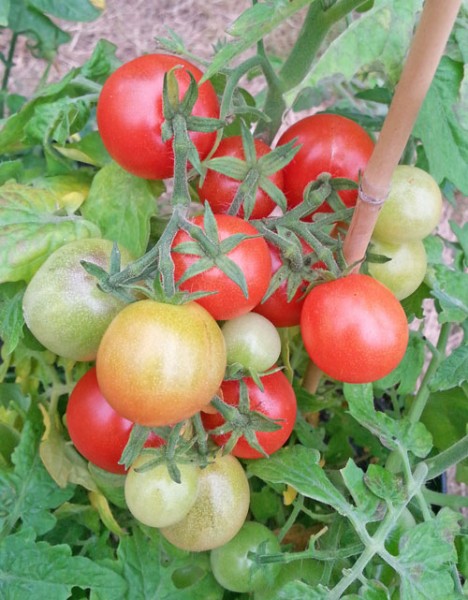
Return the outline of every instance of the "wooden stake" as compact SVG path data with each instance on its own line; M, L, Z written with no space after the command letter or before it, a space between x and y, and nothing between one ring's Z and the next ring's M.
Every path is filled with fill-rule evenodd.
M349 265L356 263L355 271L359 270L359 263L364 257L380 210L388 194L393 173L400 160L411 133L419 111L434 76L463 0L426 0L399 82L374 150L362 176L356 207L344 243L344 256ZM304 387L313 394L316 390L320 379L320 370L311 362L304 379Z

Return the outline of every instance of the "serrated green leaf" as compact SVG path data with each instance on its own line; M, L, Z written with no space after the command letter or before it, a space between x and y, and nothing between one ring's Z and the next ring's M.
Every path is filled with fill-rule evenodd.
M432 438L430 434L422 423L412 423L406 416L399 420L395 420L383 412L374 409L372 386L371 384L358 385L344 384L343 389L345 397L349 404L349 412L360 424L377 436L385 447L394 450L401 446L421 458L425 457L432 448Z
M438 301L439 306L438 313L439 311L438 319L440 323L454 322L455 323L462 323L468 316L468 272L456 271L445 265L437 264L428 270L427 276L432 287L431 293Z
M42 541L36 542L32 530L28 529L0 540L0 597L10 599L33 597L37 600L66 600L71 597L72 588L88 589L105 594L99 598L126 598L127 586L122 577L111 568L105 567L83 556L72 556L71 548L64 544L52 546Z
M278 600L329 600L330 596L330 589L320 585L313 588L305 582L299 581L291 581L282 587L277 596Z
M54 525L56 520L51 510L70 499L73 493L73 487L69 486L64 489L58 488L45 469L39 456L38 449L39 442L42 432L41 418L37 407L32 407L28 413L28 417L21 434L21 439L12 456L14 470L0 471L0 505L2 509L0 513L0 530L9 533L20 520L24 527L32 527L39 535L49 531Z
M134 257L140 257L146 250L150 233L150 220L156 211L156 201L154 195L154 190L148 181L137 177L125 171L113 162L104 166L94 177L88 196L81 209L83 216L99 226L103 237L117 242L129 250Z
M418 116L414 129L414 135L422 141L429 164L431 174L439 184L446 178L464 193L468 194L468 174L464 166L468 161L468 141L467 130L463 128L454 110L458 100L460 87L463 76L463 63L457 62L445 56L441 61L431 86L426 96Z
M431 391L442 391L461 386L465 382L468 380L468 346L464 345L455 349L440 365L429 384Z
M60 200L54 193L15 183L6 183L0 189L0 282L24 280L28 281L39 267L54 250L66 243L78 239L90 237L100 237L100 231L97 225L80 216L65 214Z
M320 80L336 75L349 81L362 69L371 65L373 70L381 71L395 83L400 73L413 33L413 29L417 13L422 5L422 0L378 0L372 9L356 20L335 39L329 45L303 82L305 85L316 86Z
M128 585L128 594L125 596L126 600L156 599L161 600L221 600L224 590L218 585L210 571L208 556L204 553L192 553L190 563L187 559L187 553L170 546L166 543L156 529L145 528L145 532L135 528L132 534L121 538L117 552L120 570ZM173 576L180 569L188 565L198 566L199 576L192 584L185 587L176 587Z
M420 524L412 528L401 537L400 544L400 550L397 560L398 566L397 570L401 578L400 597L404 600L442 600L449 597L454 590L454 583L452 571L456 561L456 552L454 542L454 538L459 529L458 521L460 516L444 507L434 519Z
M273 30L282 22L310 3L310 0L274 0L267 6L259 3L255 5L243 12L241 17L231 26L230 32L236 32L237 36L241 30L242 35L237 39L224 45L216 54L202 79L204 81L210 78L216 73L226 66L236 57L255 44Z
M24 319L22 309L22 300L25 288L24 283L6 283L0 285L0 338L4 344L4 352L7 355L14 351L23 334Z
M413 321L415 318L422 319L424 316L424 312L423 301L426 299L431 297L431 289L424 283L422 283L415 292L408 297L402 300L401 303L409 322Z
M367 486L378 498L398 504L405 500L406 495L402 479L379 465L375 464L371 464L368 468L364 479Z
M46 13L65 20L82 22L93 21L101 15L101 11L96 8L87 0L76 0L71 3L65 3L60 0L29 0L29 5L41 12Z
M283 483L291 486L303 495L334 507L341 514L348 514L350 510L348 503L327 477L323 469L317 464L319 457L318 452L314 452L310 449L300 446L283 448L267 459L260 459L248 465L248 472L267 482L276 483Z
M463 226L459 226L456 222L450 220L450 226L453 232L456 236L457 240L461 247L464 255L464 264L468 266L468 222L464 223Z
M357 509L363 516L368 521L380 520L383 516L382 504L379 499L364 482L364 472L352 460L348 460L346 465L340 472L343 478L345 484L352 496Z

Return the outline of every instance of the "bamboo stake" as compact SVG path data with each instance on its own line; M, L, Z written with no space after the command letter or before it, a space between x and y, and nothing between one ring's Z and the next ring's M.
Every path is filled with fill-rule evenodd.
M375 147L361 179L357 203L344 243L344 257L349 265L356 264L354 270L358 271L360 262L364 257L380 210L388 193L393 172L400 160L409 138L421 106L429 88L441 58L461 5L462 0L426 0L404 67L391 104ZM310 363L303 382L303 387L312 393L316 391L320 378L320 371L314 364Z

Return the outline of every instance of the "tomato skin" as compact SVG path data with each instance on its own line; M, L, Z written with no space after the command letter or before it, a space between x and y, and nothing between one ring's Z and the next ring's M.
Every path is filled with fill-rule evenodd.
M430 234L439 222L442 210L442 197L439 187L431 175L419 168L407 165L398 165L393 174L389 194L379 213L373 232L373 238L379 241L396 244L423 239Z
M318 285L309 293L304 304L301 319L301 332L304 345L312 361L329 377L348 383L365 383L377 380L387 375L398 365L405 353L409 337L407 321L403 308L395 297L385 286L368 275L360 274L353 274L336 280Z
M278 145L282 145L297 138L302 147L289 164L283 169L284 179L284 192L288 200L288 207L291 208L299 204L303 199L303 192L308 183L314 180L323 172L330 173L333 178L342 177L358 181L359 173L363 171L374 148L374 142L366 131L359 125L350 119L339 115L331 114L317 114L306 117L295 123L284 132L278 141ZM347 207L351 207L356 204L357 196L357 190L345 190L340 192L340 196ZM318 211L327 212L331 209L324 204Z
M251 410L260 412L273 420L277 420L281 428L272 432L256 432L257 439L260 445L269 456L284 445L289 437L294 426L297 412L297 405L295 393L287 378L280 370L269 375L262 376L261 381L264 387L264 392L259 388L251 378L244 378L249 396ZM234 379L222 382L221 391L224 402L233 406L238 406L240 383ZM231 452L235 457L248 459L261 458L262 454L250 446L246 439L242 435L239 439ZM205 427L208 431L221 425L225 422L220 413L202 413L202 420ZM211 436L215 443L222 446L227 442L231 434L227 433L223 435L215 435Z
M123 474L127 471L119 461L129 438L134 423L116 413L103 396L98 385L95 367L91 367L78 381L70 395L66 411L66 423L71 440L77 449L84 457L95 465L111 473ZM145 446L157 447L164 444L164 440L151 433Z
M273 323L277 327L291 327L299 324L303 304L305 300L305 292L307 288L307 282L303 280L303 285L300 285L290 302L288 302L287 287L287 279L280 285L267 300L263 301L256 305L253 311L263 316ZM267 242L270 253L272 266L272 276L276 273L283 264L279 248L275 245ZM311 248L302 241L302 245L305 252L310 252Z
M189 551L198 552L212 549L223 545L233 538L243 525L249 508L250 494L247 477L239 461L232 455L219 456L200 472L199 492L194 506L182 520L171 526L160 529L162 534L169 542L177 547Z
M374 240L371 245L370 249L372 253L388 257L390 260L384 263L378 263L368 262L368 270L370 275L388 287L399 300L406 298L416 290L423 281L427 270L427 257L424 245L421 240L415 240L396 245Z
M96 278L85 271L80 261L84 260L95 264L105 269L109 269L110 257L113 245L112 241L96 238L86 238L68 243L54 251L36 272L27 287L23 300L23 313L27 325L35 337L49 350L60 356L77 361L90 361L95 359L100 341L108 325L115 315L125 306L124 302L98 289ZM129 253L121 247L122 266L131 261Z
M183 305L165 304L151 300L143 300L129 305L117 315L108 328L102 339L97 356L97 375L100 388L108 401L118 413L134 422L148 426L158 426L169 425L192 416L210 401L217 391L223 378L226 365L226 350L223 336L218 325L205 309L193 302Z
M281 570L281 563L263 565L256 570L252 560L247 556L249 552L258 552L261 546L263 553L279 553L281 549L277 538L272 531L260 523L247 521L235 537L224 545L211 551L210 558L213 574L218 583L228 590L233 592L244 593L256 591L272 583Z
M202 185L197 189L201 202L208 201L214 213L227 213L241 182L216 171L208 169ZM223 157L233 157L238 159L245 160L245 156L241 136L235 136L222 139L212 158ZM253 219L259 219L268 216L276 206L273 200L259 187L256 192L254 208L250 216ZM257 157L259 158L269 153L272 149L264 142L255 138L254 142ZM278 171L268 178L279 188L283 189L283 171ZM242 219L244 216L244 210L242 205L237 213Z
M234 319L228 320L222 325L221 330L226 342L228 364L236 363L259 372L269 370L277 361L281 352L281 339L277 330L271 322L257 313L250 312Z
M216 320L225 320L237 317L248 312L258 304L266 291L271 277L271 261L268 246L253 225L235 216L216 214L215 217L221 242L232 235L239 233L257 237L244 240L233 249L227 253L228 258L237 264L243 272L247 283L248 297L245 297L240 287L219 269L215 266L200 274L192 277L179 285L180 290L190 292L213 290L217 293L198 299L197 303L204 307ZM193 255L181 253L173 250L172 255L175 267L175 280L178 281L184 273L199 258ZM173 248L183 242L193 240L186 232L181 230L176 234L173 244ZM192 219L193 223L203 228L203 216L197 216Z
M164 121L162 96L164 75L175 67L182 66L174 72L179 85L180 98L185 94L190 82L189 71L198 82L203 73L194 65L180 57L164 54L149 54L134 59L124 64L111 74L104 84L97 105L97 121L99 132L105 146L112 157L121 167L137 176L149 179L162 179L172 177L174 160L171 140L163 142L161 136L161 126ZM204 82L199 88L199 95L192 112L195 116L217 118L219 114L219 103L214 89L210 82ZM207 155L215 140L215 133L190 132L190 136L202 159Z
M195 502L198 493L200 469L196 464L177 464L181 480L179 484L170 477L166 463L159 464L147 470L137 471L154 458L150 455L141 454L134 462L128 472L125 481L125 497L128 508L134 517L142 523L151 527L162 527L171 525L184 518Z

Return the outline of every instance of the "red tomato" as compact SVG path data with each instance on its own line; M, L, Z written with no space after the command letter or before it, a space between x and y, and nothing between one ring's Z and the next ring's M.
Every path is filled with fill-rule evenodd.
M164 121L162 92L164 75L174 67L182 66L175 71L181 98L190 84L189 71L197 82L202 76L202 72L191 63L179 57L163 54L148 54L135 59L119 67L106 81L102 89L97 106L97 120L98 128L104 144L112 158L123 168L137 176L149 179L164 179L172 176L174 159L171 140L163 142L161 136L161 126ZM219 103L214 89L210 82L205 82L199 88L198 98L192 112L195 116L217 118L219 114ZM190 136L202 159L206 156L214 142L215 133L190 132Z
M222 241L235 234L244 234L257 237L244 240L233 249L227 253L228 258L234 262L243 272L247 285L248 297L245 297L240 287L219 268L214 266L200 274L191 277L179 285L180 289L187 292L212 291L217 292L196 301L202 306L217 320L225 320L234 318L250 311L258 304L266 291L271 277L271 264L270 253L266 242L251 224L238 217L227 215L219 214L215 216L218 229L219 240ZM189 267L200 258L195 255L173 251L172 256L175 266L175 278L177 282ZM191 241L191 237L184 231L179 231L174 239L173 248L183 242ZM197 216L191 222L203 228L203 216Z
M100 468L113 473L122 474L126 472L124 466L118 463L127 443L134 423L119 415L109 404L102 394L98 386L96 371L93 367L79 380L70 395L66 412L66 423L71 440L79 452L88 460ZM164 444L164 440L154 434L150 434L145 446L157 447Z
M291 327L299 324L302 309L305 299L305 292L307 288L308 282L304 280L290 302L288 301L287 287L288 283L286 278L270 297L265 301L259 303L252 311L265 317L277 327ZM272 276L276 273L283 264L279 248L275 244L268 243L271 256L272 266ZM302 240L301 241L304 253L312 252L310 246ZM323 263L317 262L313 267L325 266Z
M310 181L314 180L323 172L330 173L333 178L340 177L358 181L359 173L363 171L374 148L374 143L366 131L359 125L350 119L334 114L317 114L305 118L295 123L285 131L279 140L277 145L282 145L296 138L302 147L289 164L283 169L284 179L284 192L287 198L289 209L302 202L304 189ZM357 190L345 190L339 194L347 207L351 207L355 205L357 197ZM326 212L330 210L328 206L322 206L319 211Z
M360 274L353 274L336 280L318 285L308 294L303 307L301 319L301 333L306 350L314 363L329 377L348 383L365 383L377 380L387 375L399 364L405 353L408 341L408 328L407 321L403 308L394 295L383 285L368 275Z
M251 378L244 378L250 399L250 409L261 413L273 420L277 420L281 428L272 432L263 432L259 431L255 434L260 445L269 456L284 445L291 433L295 423L297 408L296 397L293 389L287 378L281 371L277 372L261 377L264 391L259 388ZM240 385L236 380L223 381L221 389L224 402L233 406L238 406ZM241 458L261 458L262 454L250 446L246 438L241 436L231 452L235 456ZM220 413L209 414L201 413L204 426L208 430L216 428L225 422ZM231 434L230 433L211 437L220 446L225 445Z
M227 213L230 206L240 186L241 182L216 171L209 169L201 186L198 191L201 202L208 201L214 213ZM227 157L232 157L245 161L245 156L241 136L233 136L222 140L212 158ZM255 203L250 218L258 219L268 216L276 206L273 200L259 186L255 196ZM255 139L256 156L259 158L269 153L272 149L261 140ZM283 171L278 171L269 177L270 181L283 190ZM237 214L241 217L245 217L242 205Z

